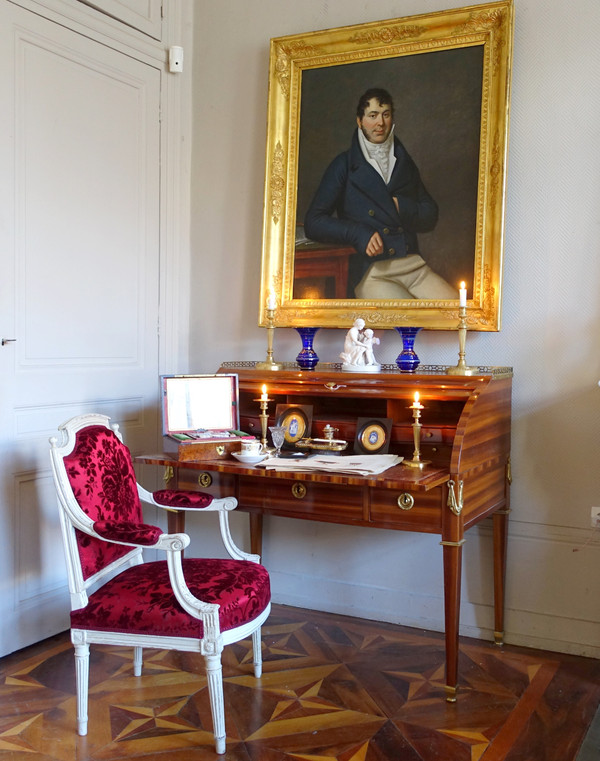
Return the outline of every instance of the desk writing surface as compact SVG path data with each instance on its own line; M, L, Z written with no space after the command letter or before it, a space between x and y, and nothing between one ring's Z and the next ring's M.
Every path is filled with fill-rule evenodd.
M231 474L239 476L247 476L298 481L308 481L333 484L419 491L427 491L448 481L449 475L446 469L427 466L424 470L413 469L401 464L388 469L381 474L366 476L320 472L295 472L267 470L261 467L245 465L234 460L179 461L167 453L139 455L134 461L145 464Z

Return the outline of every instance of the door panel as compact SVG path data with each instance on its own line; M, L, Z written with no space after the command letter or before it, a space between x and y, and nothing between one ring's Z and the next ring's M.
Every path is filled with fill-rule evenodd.
M50 479L48 439L65 419L82 412L101 411L119 422L132 450L157 445L159 215L160 71L10 3L0 3L0 98L6 109L0 135L0 337L17 339L0 348L0 543L0 655L9 652L67 627L68 602L55 496Z
M95 8L106 14L115 18L132 27L137 29L158 40L161 39L162 0L82 0L80 1Z

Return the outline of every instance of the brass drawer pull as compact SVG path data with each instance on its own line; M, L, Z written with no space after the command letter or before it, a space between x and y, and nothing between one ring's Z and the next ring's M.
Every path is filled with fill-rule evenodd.
M200 487L206 488L211 486L213 482L213 478L211 474L207 472L201 472L198 477L198 483Z
M295 482L291 487L292 495L297 499L303 499L307 492L307 488L303 483L299 482Z
M398 497L397 502L399 507L404 510L410 510L414 505L414 497L409 493L403 493Z

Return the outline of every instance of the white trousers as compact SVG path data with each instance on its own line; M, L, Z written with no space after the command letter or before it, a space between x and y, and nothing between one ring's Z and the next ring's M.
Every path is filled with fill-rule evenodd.
M425 262L420 255L415 254L404 257L373 262L355 289L356 297L360 299L434 299L458 299L458 287L454 287L433 271Z

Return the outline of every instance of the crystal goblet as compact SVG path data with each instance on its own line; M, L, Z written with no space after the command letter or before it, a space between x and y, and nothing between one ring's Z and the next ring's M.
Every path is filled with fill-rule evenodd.
M275 448L274 457L279 457L281 453L281 449L283 444L285 440L285 434L287 430L287 426L270 426L269 429L271 433L272 441Z

